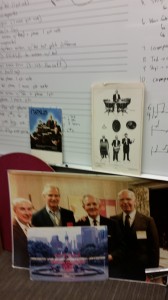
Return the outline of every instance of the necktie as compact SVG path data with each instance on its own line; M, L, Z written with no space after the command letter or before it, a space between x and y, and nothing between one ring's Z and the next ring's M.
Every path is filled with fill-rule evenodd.
M130 219L129 221L130 217L129 214L126 214L125 221L125 229L128 230L130 229Z
M51 213L52 220L54 224L54 226L59 226L59 219L56 213L55 213L51 211L50 210L50 215Z
M31 227L27 224L24 228L24 231L27 237L27 233L29 227Z
M95 219L93 219L93 225L96 226L97 226L97 220Z

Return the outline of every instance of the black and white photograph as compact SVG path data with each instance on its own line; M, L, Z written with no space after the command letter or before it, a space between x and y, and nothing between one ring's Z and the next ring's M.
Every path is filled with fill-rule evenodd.
M144 92L144 88L143 84L139 83L126 84L126 83L100 83L96 84L93 84L92 89L92 165L93 169L98 171L113 172L116 174L128 174L137 175L141 173L141 158L142 144L143 122Z

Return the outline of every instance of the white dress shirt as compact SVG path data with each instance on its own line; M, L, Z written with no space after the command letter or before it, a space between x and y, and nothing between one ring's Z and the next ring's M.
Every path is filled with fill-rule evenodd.
M136 210L133 211L129 213L129 217L130 217L129 220L130 225L131 227L133 223L135 218ZM126 214L124 211L123 214L123 224L125 224L125 221L126 215L128 215L128 214Z

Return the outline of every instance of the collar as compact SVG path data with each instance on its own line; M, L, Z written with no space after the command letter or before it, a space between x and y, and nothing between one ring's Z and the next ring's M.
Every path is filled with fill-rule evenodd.
M89 221L91 226L93 226L93 221L94 219L89 216L88 217ZM97 225L100 225L100 215L98 215L95 220L97 221Z
M132 225L134 221L136 213L136 210L132 211L130 214L129 212L130 220L130 225ZM127 214L124 212L123 213L123 221L125 224L125 219Z
M28 228L32 226L28 223L26 224L21 223L17 217L16 215L15 218L15 219L21 228L24 232L25 233L26 233Z
M54 213L46 204L46 209L49 214L51 212L55 214L56 212L56 214L60 212L60 207L58 207L58 208Z

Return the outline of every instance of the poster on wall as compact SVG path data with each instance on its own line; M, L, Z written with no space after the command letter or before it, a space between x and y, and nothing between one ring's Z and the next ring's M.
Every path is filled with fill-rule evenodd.
M30 258L30 279L33 280L56 281L79 281L104 280L108 278L108 263L107 259L108 249L108 241L107 226L98 226L94 227L88 226L80 227L74 226L76 227L67 227L45 228L42 230L39 228L30 228L28 232L28 250Z
M141 173L141 160L142 142L143 120L144 94L144 85L141 83L99 83L92 85L92 166L94 170L100 171L111 172L117 174L128 174L137 175Z
M168 225L167 212L168 182L151 179L147 179L130 176L118 176L98 174L47 172L8 170L8 176L11 208L12 240L12 266L16 268L29 268L29 258L27 237L30 230L34 230L30 240L38 240L38 236L46 241L47 237L54 234L44 228L52 229L55 233L58 232L59 241L65 244L66 231L69 234L66 240L70 241L70 232L72 232L76 238L75 227L79 227L84 228L88 226L92 227L107 226L108 236L108 265L109 277L130 280L146 281L146 269L159 268L163 270L168 268ZM81 237L72 239L73 249L71 249L70 256L72 261L72 252L75 252L75 247L76 240L80 241ZM89 243L89 250L97 251L93 242ZM88 231L88 237L93 234L92 230ZM56 231L61 227L63 231ZM76 270L80 271L79 264ZM84 229L80 229L82 235ZM69 271L73 269L72 264ZM63 247L60 251L64 252Z
M29 107L29 118L30 138L30 142L31 154L41 159L50 164L62 164L63 159L62 156L62 110L58 108L36 107Z

